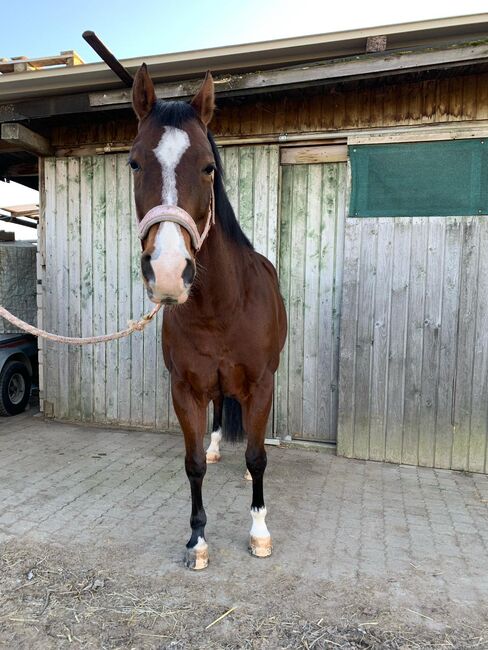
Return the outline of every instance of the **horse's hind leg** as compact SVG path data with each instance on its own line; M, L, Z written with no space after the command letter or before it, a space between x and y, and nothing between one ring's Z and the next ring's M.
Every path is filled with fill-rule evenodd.
M192 506L190 522L192 531L190 539L186 545L185 562L187 567L196 570L205 568L208 564L208 547L205 537L205 527L207 519L203 505L202 492L202 485L206 470L206 458L203 444L203 440L206 427L206 405L197 401L193 395L183 384L172 385L173 405L184 434L186 454L185 459L185 468L190 483L191 491Z
M221 460L220 448L220 444L222 437L221 424L222 426L222 417L223 397L221 396L213 401L213 423L211 437L211 441L206 453L206 457L207 463L215 463Z
M253 492L251 507L252 525L250 533L249 548L251 554L256 557L269 557L272 552L272 540L265 521L267 512L264 501L263 486L263 478L267 463L267 457L264 445L266 428L272 402L273 384L273 376L271 375L242 405L244 428L248 435L248 442L246 452L246 463L248 470L252 477Z

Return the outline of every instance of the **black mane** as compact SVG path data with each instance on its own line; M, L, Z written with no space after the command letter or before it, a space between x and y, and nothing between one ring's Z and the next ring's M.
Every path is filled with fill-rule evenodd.
M233 209L228 198L224 187L222 161L212 134L208 131L208 139L210 143L216 164L216 170L214 184L216 215L226 237L239 245L253 249L252 244L242 230L237 220ZM160 125L181 128L185 122L194 119L198 119L198 115L191 104L181 101L157 101L153 109L152 114L158 121Z
M253 246L242 230L227 195L223 181L224 176L221 158L214 140L212 134L208 131L208 138L211 145L216 165L216 170L214 182L214 187L216 210L221 226L226 236L231 240L242 246L253 249Z

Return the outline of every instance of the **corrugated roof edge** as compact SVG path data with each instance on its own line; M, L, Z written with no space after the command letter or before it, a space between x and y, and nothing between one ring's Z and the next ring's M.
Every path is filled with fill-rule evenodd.
M188 78L210 68L216 72L249 70L330 58L364 52L364 40L371 36L384 35L388 36L388 48L412 47L434 41L463 38L473 35L488 34L488 13L478 14L389 25L253 43L126 59L120 61L129 71L134 72L142 62L146 62L154 79L158 81ZM82 92L120 87L121 83L104 63L92 63L66 68L0 75L0 101L12 101L49 95Z

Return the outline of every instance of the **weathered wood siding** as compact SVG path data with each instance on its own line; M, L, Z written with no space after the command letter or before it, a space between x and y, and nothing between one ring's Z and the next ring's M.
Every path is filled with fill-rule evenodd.
M43 252L45 263L43 283L43 326L50 331L77 336L89 336L123 329L130 318L137 318L151 309L140 276L139 263L140 247L135 228L132 179L125 154L45 160L45 205L43 211ZM170 400L168 374L163 364L160 343L161 317L158 313L157 322L142 333L105 345L77 347L60 346L47 342L43 343L44 386L43 397L49 407L45 410L59 418L166 429L178 426ZM224 151L230 197L246 232L258 249L276 262L279 152L277 146L235 148Z
M229 198L242 228L258 252L264 255L276 266L277 260L277 245L279 166L279 147L275 145L256 146L225 147L220 150L225 173L224 181Z
M51 331L80 336L112 332L125 327L128 320L148 311L150 307L139 276L139 245L136 233L131 179L124 154L90 158L46 159L44 164L46 189L44 218L46 271L43 280L43 306L44 327ZM159 342L161 319L158 314L158 322L143 333L105 345L77 347L66 347L44 342L44 399L52 405L52 413L55 417L94 422L165 428L170 426L167 376L162 367Z
M435 124L488 119L488 73L453 76L452 70L448 76L423 81L413 80L355 82L274 93L265 97L252 95L234 100L222 97L217 98L218 109L210 127L216 136L231 137L259 136L284 133L329 132L353 129ZM135 116L115 118L111 116L91 114L88 123L72 123L64 127L54 127L48 135L55 148L68 149L92 144L101 146L131 142L136 135L137 123Z
M481 472L487 471L488 400L488 257L484 254L488 246L488 219L481 217L435 218L350 219L346 223L341 327L338 450L344 456Z
M212 124L213 131L219 136L256 135L278 133L305 133L309 131L335 131L360 128L371 128L488 119L488 74L453 76L422 81L405 80L384 82L380 80L331 85L272 95L265 99L249 96L236 103L217 100L220 108Z
M339 345L339 314L340 308L347 184L346 163L331 164L287 165L282 168L279 271L281 288L288 314L288 335L277 376L276 405L276 429L281 436L335 442L337 426L338 367Z

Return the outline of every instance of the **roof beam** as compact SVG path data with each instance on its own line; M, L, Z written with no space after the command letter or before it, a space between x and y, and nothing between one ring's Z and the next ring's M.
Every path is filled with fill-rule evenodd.
M53 151L48 139L36 133L24 126L18 123L5 123L1 125L1 140L16 146L17 150L33 153L37 155L44 156L52 155Z
M5 222L23 226L32 228L37 229L38 225L36 221L32 220L33 221L27 221L27 220L15 217L11 217L0 215L0 221L5 221Z
M398 75L416 72L470 65L488 65L488 42L459 45L437 49L367 54L359 57L336 59L324 62L271 70L233 75L227 74L216 75L216 92L220 97L277 91L289 88L298 88L313 85L324 85L375 77ZM62 115L79 114L116 109L128 109L131 100L130 91L122 89L117 91L104 91L32 98L20 101L0 103L0 123L40 119ZM201 77L180 82L170 82L155 85L158 97L165 99L175 98L184 99L191 97L201 85Z
M268 92L292 86L326 83L370 77L404 73L424 69L442 68L468 64L488 62L488 42L476 45L454 46L437 50L430 48L426 51L390 52L373 53L361 56L272 70L233 75L216 76L216 93L223 95L246 94L252 92ZM156 95L162 99L191 97L201 84L201 79L193 79L182 82L171 82L155 85ZM131 90L114 90L89 94L90 107L97 107L128 104L131 100Z

